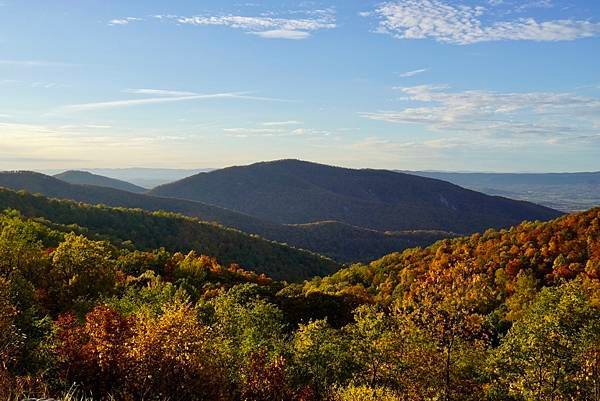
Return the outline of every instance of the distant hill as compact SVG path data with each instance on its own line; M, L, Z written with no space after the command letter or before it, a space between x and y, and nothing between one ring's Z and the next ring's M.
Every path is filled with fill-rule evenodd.
M444 180L467 188L483 192L492 195L500 195L512 198L534 202L566 212L586 210L592 207L600 205L600 172L560 173L474 173L413 171L406 173L432 178Z
M0 172L0 186L16 190L23 190L55 198L69 199L90 204L99 204L156 211L163 210L195 217L205 221L214 222L299 248L309 250L332 258L340 262L368 261L388 253L416 246L426 246L440 239L454 236L450 233L437 231L383 232L356 227L336 222L326 222L308 225L284 225L264 220L241 213L195 201L175 199L140 194L104 187L71 184L47 175L31 172Z
M208 168L186 169L162 168L150 168L136 167L134 168L99 168L89 169L88 171L105 176L130 182L142 187L150 189L160 185L172 182L201 172L211 171L212 169Z
M170 251L186 252L193 250L203 254L216 257L225 264L236 263L260 273L265 273L276 279L296 281L329 274L337 270L338 265L331 260L310 252L294 248L235 230L180 215L161 212L148 212L137 209L114 208L84 204L66 200L58 200L0 188L0 210L15 209L27 217L43 218L62 225L76 225L71 228L79 233L89 233L122 245L130 241L139 249L152 249L163 247Z
M147 191L147 189L141 187L128 182L95 174L85 171L70 170L54 175L54 177L66 182L73 184L84 185L92 185L117 189L137 193L143 193Z
M335 167L295 160L280 160L224 169L198 174L173 183L160 186L149 192L154 195L193 200L223 207L281 224L298 224L332 220L380 231L439 230L460 233L471 233L493 227L506 227L527 220L548 220L562 214L556 210L526 202L482 194L444 181L384 170L358 170Z

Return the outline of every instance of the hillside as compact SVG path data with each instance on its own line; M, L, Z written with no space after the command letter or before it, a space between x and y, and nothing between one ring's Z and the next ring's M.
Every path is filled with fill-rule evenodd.
M600 205L600 172L562 173L472 173L446 172L431 172L416 171L408 173L447 181L463 187L494 195L500 195L536 203L567 212L585 210Z
M92 234L100 238L106 238L115 243L121 244L131 241L138 249L152 249L163 247L168 250L186 252L193 250L217 258L224 264L238 263L248 269L267 274L274 278L284 280L299 280L330 273L337 269L337 264L321 256L217 225L182 216L161 212L149 213L141 210L88 205L66 200L55 200L22 192L15 192L0 188L0 210L15 209L27 217L38 217L63 225L76 225L77 231Z
M0 186L16 190L23 190L56 198L69 199L84 203L133 208L139 208L151 211L163 210L178 213L238 229L247 233L257 234L262 237L319 253L341 262L368 261L390 252L404 249L408 247L429 245L439 239L449 237L453 234L442 232L415 231L390 233L364 229L334 222L329 222L313 225L284 225L267 221L241 213L199 202L138 194L115 189L95 186L70 184L56 178L33 172L2 172L0 176Z
M498 301L504 301L516 292L518 278L524 274L531 275L531 283L535 288L557 285L563 281L583 276L596 280L600 279L600 207L578 214L570 214L548 222L524 222L509 229L497 230L490 229L470 236L440 241L428 247L389 254L368 264L358 264L339 271L329 277L314 280L306 284L306 290L312 291L317 288L329 293L342 293L349 290L353 293L363 293L370 302L392 303L400 294L406 298L417 292L435 293L442 290L443 285L455 285L461 280L478 280L479 290L486 293L475 302L482 308L496 307ZM490 305L486 303L494 299Z
M356 170L329 166L295 160L280 160L224 169L203 173L155 188L150 193L154 195L199 201L209 204L216 205L278 223L297 224L334 220L356 226L382 231L423 230L440 230L461 233L471 233L493 227L505 227L526 220L546 220L561 215L557 211L530 203L486 195L459 187L443 181L383 170Z
M176 400L410 401L441 400L469 401L528 400L592 400L600 385L597 368L600 339L600 208L546 222L527 222L507 230L493 230L387 256L367 265L355 265L323 278L315 278L302 284L285 284L198 253L171 253L160 249L136 250L126 241L113 246L90 235L67 234L71 227L41 219L27 219L13 212L0 213L0 378L1 399L45 398L98 400L110 398L163 400L165 394ZM86 217L90 225L106 222L117 229L131 226L130 235L142 228L164 237L168 222L162 220L159 232L153 231L158 219L173 216L87 206L0 190L0 194L27 210L43 209L61 221L67 216Z
M147 191L146 189L128 182L90 173L86 171L80 171L70 170L54 175L54 177L61 180L72 184L85 185L91 185L116 189L137 193L143 193Z

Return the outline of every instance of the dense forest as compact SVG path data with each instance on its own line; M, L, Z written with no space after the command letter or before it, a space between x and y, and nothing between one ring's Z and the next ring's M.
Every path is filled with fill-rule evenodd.
M0 222L0 399L78 394L92 399L139 400L332 400L336 401L515 400L598 400L600 396L600 209L566 216L550 222L526 222L513 228L437 242L432 246L392 254L371 263L353 265L329 276L291 285L196 252L178 253L163 249L143 250L94 238L88 233L39 219L28 219L14 209L3 212Z
M379 231L436 230L467 234L491 228L505 228L525 220L546 220L557 217L562 213L555 210L531 203L475 192L444 181L386 170L344 168L297 160L280 160L226 168L198 174L173 183L162 185L148 192L153 195L198 201L254 216L264 220L285 224L299 224L330 220Z
M153 196L112 188L90 185L71 184L54 177L32 172L0 172L0 185L14 190L23 190L55 198L66 199L93 204L102 204L115 207L138 208L150 211L168 211L194 217L207 222L213 222L265 238L324 255L341 263L372 260L391 252L417 246L426 246L440 239L453 236L453 233L436 230L412 230L385 232L362 228L334 221L325 221L308 224L290 225L276 223L231 210L194 201ZM88 182L97 182L97 180L90 181L87 175L78 179L84 178Z
M249 269L268 274L272 278L296 281L319 275L324 275L334 272L340 266L334 261L313 253L268 240L236 230L173 213L159 211L150 212L139 209L115 208L99 205L91 205L65 200L57 200L29 194L25 192L16 192L0 188L0 207L15 209L25 216L38 218L65 226L69 230L91 235L96 239L104 239L121 246L145 250L163 247L171 251L194 251L217 258L223 263L238 263Z

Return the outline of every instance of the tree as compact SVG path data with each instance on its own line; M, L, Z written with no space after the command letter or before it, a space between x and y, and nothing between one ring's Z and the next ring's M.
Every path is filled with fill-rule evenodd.
M129 369L128 352L127 344L132 334L132 319L127 318L108 306L99 305L86 315L84 324L80 325L73 313L62 315L56 321L57 330L56 341L54 351L60 363L60 371L63 379L67 384L78 383L85 391L101 397L109 393L115 395L122 391L126 381L126 373Z
M19 354L24 343L24 337L15 324L14 320L18 311L11 302L10 297L10 283L5 279L0 276L0 371L8 372L17 361Z
M160 316L146 314L139 316L133 329L133 335L128 345L129 349L128 353L132 366L128 380L130 391L134 399L145 399L198 400L221 400L226 390L223 369L218 352L211 340L209 328L200 324L192 307L182 302L176 302L166 306Z
M384 387L374 387L350 385L349 386L335 390L333 396L333 401L402 401L406 399L395 393L395 392Z
M491 391L509 396L518 396L526 400L571 400L576 396L580 399L598 399L599 378L592 373L598 372L600 341L600 310L589 302L589 298L580 281L575 281L556 287L544 288L524 315L522 319L516 322L500 345L494 352L490 365L497 385L492 387Z
M38 265L43 258L43 250L42 243L38 239L35 225L31 222L27 222L21 219L18 214L0 215L0 276L8 277L14 271L27 275L31 275L33 269Z
M106 242L93 241L81 236L73 234L67 234L64 240L53 253L50 274L50 281L48 290L55 303L55 310L69 310L77 307L80 311L89 310L94 301L103 295L109 294L114 287L115 281L115 266L111 248Z
M394 320L388 315L374 306L364 304L355 310L355 323L347 326L344 330L348 333L350 340L350 351L360 368L355 378L357 382L370 386L385 385L393 385L403 367L403 362L401 358L405 340L400 334L400 328L396 327Z
M309 384L314 390L317 398L325 396L330 388L336 385L345 385L349 381L356 369L354 359L351 354L348 339L341 330L337 330L329 326L325 320L317 320L301 326L295 334L293 342L293 357L298 376L297 380L302 384Z
M477 378L472 376L479 370L475 366L480 363L488 341L483 311L489 308L489 304L493 302L494 292L490 286L491 277L474 272L469 266L463 263L456 263L450 268L439 270L432 267L425 278L413 287L409 297L399 300L396 304L396 312L400 319L408 319L410 325L425 333L427 337L433 341L438 350L442 368L441 372L442 376L437 379L439 390L439 397L444 401L455 399L478 399L480 389L477 383Z

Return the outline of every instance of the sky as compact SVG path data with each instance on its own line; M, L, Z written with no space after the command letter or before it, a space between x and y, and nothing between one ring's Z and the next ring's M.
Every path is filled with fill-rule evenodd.
M385 2L365 0L295 1L69 0L0 0L0 170L126 167L215 168L290 157L341 166L415 170L489 171L505 172L600 171L600 2L592 0L402 0Z

